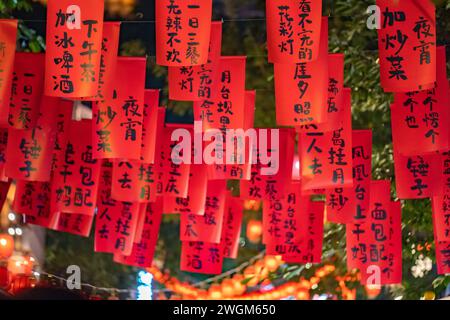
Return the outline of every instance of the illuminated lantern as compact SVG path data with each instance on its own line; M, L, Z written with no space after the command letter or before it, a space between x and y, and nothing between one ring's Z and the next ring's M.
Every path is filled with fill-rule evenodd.
M231 279L225 279L221 284L222 294L224 298L229 298L234 296L234 287L233 283Z
M7 234L1 234L0 237L0 260L4 259L8 259L12 254L14 250L14 238Z
M28 272L28 268L25 263L26 259L22 256L18 256L16 255L9 258L8 263L8 270L11 275L26 274L27 270Z
M260 241L262 233L262 222L258 220L250 220L247 225L247 237L251 243L257 243Z
M233 275L232 281L233 279L233 283L235 294L235 295L239 296L245 293L246 289L246 284L245 286L242 282L244 281L244 276L238 274L234 276Z
M436 295L435 294L433 291L426 291L423 296L422 299L425 300L435 300Z
M381 291L381 287L378 285L366 285L365 287L366 293L369 299L373 299L377 297L380 293Z
M216 284L212 284L214 285L211 285L208 291L208 295L209 299L214 300L218 300L222 299L223 295L222 294L221 286Z
M297 299L300 300L309 300L310 296L308 291L304 290L301 290L297 292Z
M32 285L31 277L27 275L22 274L18 274L13 277L13 278L10 285L10 291L12 294L16 294L22 290L26 289L31 287Z
M265 267L270 271L268 272L274 272L277 270L279 266L277 258L275 256L267 255L264 259L264 263Z

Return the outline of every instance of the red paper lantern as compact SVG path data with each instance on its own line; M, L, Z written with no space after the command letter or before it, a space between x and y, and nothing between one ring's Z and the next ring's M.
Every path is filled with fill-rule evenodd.
M14 238L7 234L1 234L0 237L0 260L4 259L8 259L12 254L14 250Z

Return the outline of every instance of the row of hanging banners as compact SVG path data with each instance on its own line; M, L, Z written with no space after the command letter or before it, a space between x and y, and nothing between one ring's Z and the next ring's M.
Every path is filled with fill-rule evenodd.
M180 214L181 270L209 274L221 274L223 258L237 258L244 200L263 201L263 239L268 255L280 255L288 263L321 263L324 220L346 225L347 267L360 269L363 283L393 284L402 282L401 202L391 200L390 181L372 181L372 130L351 130L351 88L344 88L344 53L328 54L328 20L321 16L321 1L267 0L268 62L273 63L279 143L272 138L266 150L260 150L256 144L243 163L175 163L171 158L178 141L170 140L176 129L183 128L194 135L199 133L194 126L165 123L165 108L159 106L159 91L145 89L146 57L117 57L120 28L120 22L103 22L103 0L48 0L46 53L16 52L17 20L0 20L0 154L3 198L12 179L16 185L13 210L25 215L27 223L88 237L95 216L95 251L112 253L116 262L141 267L151 266L162 214ZM438 274L450 273L449 164L449 88L446 72L445 47L436 47L435 9L430 1L397 1L377 0L381 13L381 27L378 31L381 84L386 92L393 92L395 97L391 109L397 198L402 199L432 199ZM255 91L245 91L246 57L221 55L222 22L211 22L212 0L156 0L156 57L158 65L168 66L169 99L193 101L194 118L202 123L200 130L252 129L255 106ZM93 120L72 121L73 100L93 101ZM260 174L271 164L260 162L262 154L276 154L279 170L270 175ZM227 179L240 180L240 197L233 197L227 187ZM256 137L261 140L267 131L256 128ZM205 149L216 143L199 140ZM317 195L325 195L325 201L314 201ZM197 144L193 149L192 157L199 152ZM256 155L258 162L250 161L250 155ZM215 148L217 159L224 156Z

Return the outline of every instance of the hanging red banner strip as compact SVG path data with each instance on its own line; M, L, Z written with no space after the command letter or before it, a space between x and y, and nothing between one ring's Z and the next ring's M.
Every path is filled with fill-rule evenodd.
M378 30L378 42L381 78L381 84L386 92L405 92L431 88L436 80L436 29L435 6L431 1L401 1L377 0L376 2L381 14L381 24Z
M126 256L119 254L114 254L114 261L122 264L144 268L147 267L151 267L156 247L162 216L162 201L156 201L158 202L148 204L145 213L145 218L141 238L139 242L135 241L130 255Z
M68 213L94 215L95 211L100 171L100 161L93 159L92 128L92 120L84 120L82 121L72 121L67 128L67 137L57 160L57 168L54 174L52 184L52 211Z
M223 257L228 258L236 259L238 254L238 249L242 223L243 211L243 202L240 198L234 197L229 193L226 198L226 201L224 213L224 217L222 233L221 242L223 245Z
M314 123L314 124L321 123L326 121L326 115L325 108L327 100L328 78L328 21L326 17L322 18L321 39L319 56L316 61L291 64L274 63L275 96L277 125L282 126L299 126Z
M89 237L92 226L93 221L95 216L91 216L84 214L62 213L58 213L57 221L55 227L54 225L54 230L68 233L84 237Z
M156 60L158 65L169 66L193 66L206 64L208 59L208 53L211 29L212 9L212 0L190 0L186 1L176 0L164 0L156 2Z
M207 165L194 165L196 164L190 166L190 177L189 181L188 194L186 198L167 196L163 196L164 208L164 213L178 213L185 214L204 215L208 181L207 172Z
M389 229L387 233L388 240L388 244L386 249L388 253L387 256L387 260L383 263L382 270L382 278L381 283L386 284L402 284L402 230L401 217L402 213L401 206L401 202L397 201L398 202L391 202L389 221Z
M219 67L218 96L214 99L205 99L194 102L194 118L198 120L202 119L204 131L211 129L240 129L244 128L245 119L244 115L245 109L245 90L246 68L246 56L222 56L220 59Z
M49 128L38 127L30 130L25 130L9 129L5 168L5 176L18 180L37 181L49 181L51 174L52 155L54 140L54 135L52 130Z
M301 214L301 221L300 228L302 236L296 250L282 254L283 261L290 263L299 263L303 264L308 263L321 263L323 242L324 207L324 202L319 202L307 201L306 209L302 209Z
M276 63L294 64L301 62L307 62L316 60L319 54L319 45L322 40L321 35L322 13L322 1L316 1L275 0L266 0L267 32L267 41L269 62Z
M2 47L2 53L0 56L0 122L0 128L4 128L8 126L8 118L12 80L17 39L17 32L18 20L10 19L0 19L0 36Z
M35 127L39 114L39 110L43 92L44 80L44 74L45 54L41 53L35 53L17 52L15 58L10 103L10 107L8 121L9 125L13 128L20 129L31 129Z
M139 160L141 156L142 138L142 128L144 117L144 95L146 64L146 58L126 57L120 57L117 61L116 71L112 88L113 92L111 98L93 104L93 117L94 157L97 159L120 159ZM134 77L128 77L131 73ZM127 78L127 82L122 80Z
M0 128L0 181L7 181L8 179L5 174L5 167L7 150L8 138L8 129L4 128Z
M195 214L182 214L180 218L180 241L200 241L210 243L220 243L224 215L226 191L226 181L221 181L210 181L208 182L204 213L202 216Z
M216 98L217 94L219 71L219 65L221 53L222 33L222 22L212 22L211 29L211 35L210 39L208 60L206 64L198 66L168 67L168 76L169 100L188 101L208 100Z
M419 156L403 156L396 151L396 144L394 144L394 160L396 189L397 195L399 199L419 199L428 198L441 193L443 187L442 164L442 156L437 153Z
M11 180L6 180L8 181L0 181L0 207L3 208L3 206L7 198L7 197L11 183Z
M221 274L222 270L223 257L222 250L222 244L217 244L201 242L186 241L182 241L181 250L181 257L180 270L188 272L207 274Z
M144 95L144 114L142 130L142 143L140 160L145 163L154 163L156 150L156 142L162 131L162 127L164 126L165 118L165 108L159 107L159 90L145 90Z
M393 140L396 146L398 152L404 155L420 155L438 151L446 150L449 145L449 131L450 112L448 106L450 102L449 97L449 87L446 72L446 62L445 47L441 46L437 48L437 79L435 88L417 92L400 93L396 93L394 97L394 102L391 106L391 119Z
M29 216L39 217L47 214L50 208L51 186L51 182L36 182L20 180L17 180L13 204L12 207L15 212Z
M344 99L344 54L328 54L328 91L327 106L326 121L320 124L321 128L326 131L339 129L342 125L343 118L347 113L347 108L351 108L351 99ZM351 98L349 95L347 98Z
M98 89L99 73L101 61L104 4L104 0L49 0L47 6L46 61L45 84L45 94L49 96L55 96L67 98L79 98L96 97Z
M372 134L371 130L353 130L352 135L353 184L352 188L338 188L331 190L326 190L326 208L327 220L336 223L351 223L358 219L360 213L368 210L369 204L369 198L371 175L372 149Z

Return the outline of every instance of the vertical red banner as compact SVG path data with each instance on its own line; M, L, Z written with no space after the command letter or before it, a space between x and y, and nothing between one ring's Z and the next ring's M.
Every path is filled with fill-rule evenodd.
M342 117L346 115L347 109L351 107L351 96L347 96L346 100L344 95L344 54L328 54L328 96L326 106L327 106L326 121L320 125L323 130L338 130L342 125L343 118Z
M70 233L76 235L85 237L89 237L92 226L93 220L94 220L94 216L83 214L78 214L58 212L57 217L57 221L53 228L54 230L62 232Z
M325 108L327 100L328 78L328 22L327 18L322 18L321 38L319 56L315 61L290 64L274 63L275 96L277 125L282 126L299 126L314 123L314 124L321 123L326 121L326 115Z
M113 92L111 97L104 101L93 104L93 121L94 157L98 159L122 159L139 160L141 156L142 136L142 129L144 117L144 95L146 64L146 58L126 57L120 57L117 62L116 71L112 88ZM122 80L127 78L127 82Z
M244 128L245 119L244 115L245 109L245 90L246 68L246 56L220 56L218 87L218 93L216 99L205 99L194 102L194 115L195 119L201 119L203 123L203 128L205 131L209 129L240 129Z
M202 216L195 214L182 214L180 218L180 237L181 241L200 241L208 243L220 243L223 224L226 193L226 181L208 181L207 192L205 203L205 211Z
M381 80L381 84L386 92L405 92L431 88L436 80L436 28L435 7L432 1L401 1L377 0L376 2L381 14L381 24L378 33L378 40Z
M7 150L8 138L8 129L4 128L0 128L0 181L7 181L8 179L5 175L5 167Z
M35 127L39 114L40 105L43 93L44 79L44 73L45 55L41 53L34 53L18 52L15 57L10 104L8 122L11 127L18 129L31 129Z
M144 95L144 114L142 130L141 160L145 163L154 163L156 150L156 142L158 138L161 138L162 127L164 127L165 119L165 108L159 107L159 90L145 90Z
M8 19L0 19L0 34L2 53L0 57L0 127L3 128L8 126L8 118L13 71L17 38L17 32L18 20Z
M449 99L449 87L446 72L446 60L445 47L441 46L437 48L437 77L436 86L430 89L416 92L396 93L394 97L394 102L391 106L391 119L393 140L396 146L398 152L404 155L419 155L448 149L449 143L449 134L450 132L448 124L450 120Z
M322 13L322 1L270 0L266 0L267 32L267 39L269 62L276 63L295 63L312 61L316 60L319 54L319 45L322 40L321 35Z
M80 98L95 97L98 92L99 73L101 61L104 5L104 0L49 0L47 4L46 62L45 83L45 94L49 96L55 96L67 98Z
M156 2L156 46L157 50L156 55L157 64L165 66L193 66L206 64L208 59L208 52L211 30L212 8L212 0L162 0Z
M206 64L196 66L168 67L168 74L169 99L181 101L193 101L214 99L217 95L219 71L219 66L221 53L222 33L222 22L212 22L210 39L208 60Z
M243 202L240 198L234 197L229 193L226 198L226 202L225 206L221 242L223 245L223 257L228 258L236 259L238 254L239 241L241 232L242 221L243 215Z
M222 271L223 256L221 244L217 244L201 242L187 241L182 241L180 269L183 271L205 274L220 274Z
M114 254L114 261L122 264L134 266L143 268L147 267L151 267L156 247L162 216L162 201L156 201L158 202L148 204L145 213L144 224L140 241L133 244L131 254L127 256L119 254Z
M389 219L388 242L386 250L388 251L387 259L382 266L382 278L381 282L384 284L402 284L402 226L401 219L402 213L401 206L401 202L397 201L398 202L391 202L391 205Z
M396 180L396 188L398 199L419 199L428 198L441 193L443 187L442 164L442 156L438 153L419 156L403 156L396 151L396 144L394 144L394 163Z
M99 184L100 166L100 161L93 158L92 129L92 120L84 120L82 121L72 121L68 127L66 140L58 157L57 162L57 167L53 177L52 186L52 211L59 212L81 214L94 215Z
M49 181L51 176L52 155L54 143L54 134L51 128L45 128L39 127L29 130L25 130L9 129L5 168L5 176L18 180L37 181Z

